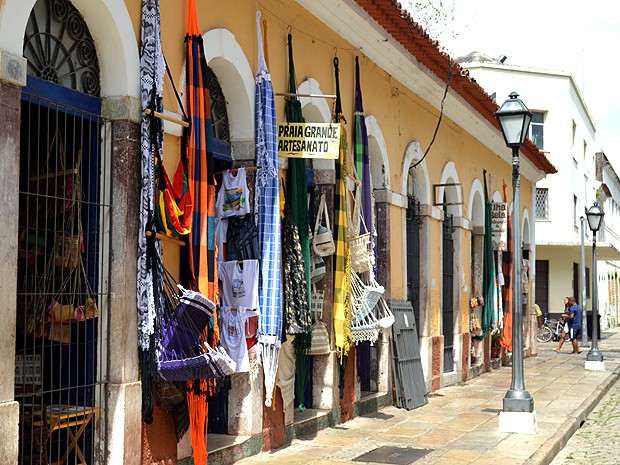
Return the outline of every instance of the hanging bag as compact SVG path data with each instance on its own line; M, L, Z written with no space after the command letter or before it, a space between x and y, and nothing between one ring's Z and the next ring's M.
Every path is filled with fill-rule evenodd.
M315 222L314 234L312 241L312 247L315 254L321 257L332 255L335 251L335 247L325 200L325 194L322 194Z
M312 303L312 311L314 319L314 322L312 326L312 334L311 345L309 351L309 355L325 355L330 353L330 346L328 328L322 320L324 296L324 290L318 289L313 284L311 297Z
M324 322L319 320L313 324L312 329L312 334L311 345L309 351L309 355L315 356L318 355L326 355L330 353L329 336L327 328Z
M78 197L80 190L77 176L80 168L81 149L78 149L74 166L65 168L65 148L61 131L57 129L54 133L47 152L45 162L41 165L37 162L39 172L29 177L30 185L30 193L46 197L46 201L37 200L38 212L50 218L56 217L69 211Z
M349 244L351 264L352 270L358 273L366 272L372 269L375 263L374 256L370 241L371 236L365 223L363 214L359 210L358 204L353 196L353 209L356 210L359 215L360 220L365 232L349 239Z
M326 265L324 259L316 254L312 254L310 262L310 270L311 282L314 283L318 282L324 278L326 271Z

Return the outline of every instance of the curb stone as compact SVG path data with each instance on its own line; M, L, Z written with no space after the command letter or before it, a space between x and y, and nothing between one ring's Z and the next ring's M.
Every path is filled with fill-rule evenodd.
M547 444L542 445L523 465L547 465L551 463L555 457L564 447L568 441L581 426L587 417L613 385L617 382L620 376L620 366L617 366L611 373L592 393L588 398L584 400L575 412L561 424L554 438L549 440Z

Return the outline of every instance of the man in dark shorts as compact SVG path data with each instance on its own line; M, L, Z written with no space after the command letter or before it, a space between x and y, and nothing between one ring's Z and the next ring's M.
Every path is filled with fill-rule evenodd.
M568 330L565 335L570 338L573 349L573 354L577 354L581 353L578 343L578 339L581 329L582 312L580 306L576 303L576 299L573 297L569 297L568 302L569 308L562 316L568 326ZM562 338L556 351L559 352L565 339Z

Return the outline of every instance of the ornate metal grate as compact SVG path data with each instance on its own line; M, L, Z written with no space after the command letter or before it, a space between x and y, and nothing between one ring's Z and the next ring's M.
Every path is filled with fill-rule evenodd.
M230 136L229 125L226 102L223 92L216 75L208 66L207 68L208 72L207 77L207 84L209 89L212 118L212 128L214 138L230 143Z
M28 21L24 38L24 55L28 61L28 74L89 95L99 96L100 90L99 67L95 45L87 26L82 16L68 0L38 0L33 9Z
M536 219L547 220L549 219L549 194L547 188L536 188L535 209Z

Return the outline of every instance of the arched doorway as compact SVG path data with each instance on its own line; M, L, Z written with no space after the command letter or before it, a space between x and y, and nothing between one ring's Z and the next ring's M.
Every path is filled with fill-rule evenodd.
M435 185L435 204L443 210L442 229L442 262L441 305L442 312L441 325L441 332L443 339L443 371L444 375L448 373L458 374L462 368L458 362L463 360L463 346L461 336L460 314L459 312L461 296L458 291L461 287L462 276L460 254L461 256L462 231L463 193L455 163L450 161L444 166L439 184ZM444 382L453 382L450 378Z
M415 193L415 186L412 178L411 186L408 192L407 200L406 227L406 242L407 290L407 299L411 302L415 319L415 325L418 330L418 338L421 335L419 331L420 325L420 245L421 211L420 202Z
M103 413L106 394L107 364L107 328L109 299L112 193L109 172L111 164L106 122L101 116L99 65L93 39L81 14L66 0L38 0L31 13L25 31L23 53L28 63L27 86L23 88L21 100L18 257L17 270L16 380L15 399L20 403L19 458L23 464L81 461L94 464L96 455L106 450L106 442L99 418Z
M443 202L444 206L444 217L442 223L442 332L444 339L443 366L443 372L446 373L454 371L454 287L454 242L453 235L454 231L453 218L452 214L448 213L447 204L447 197L444 192Z

